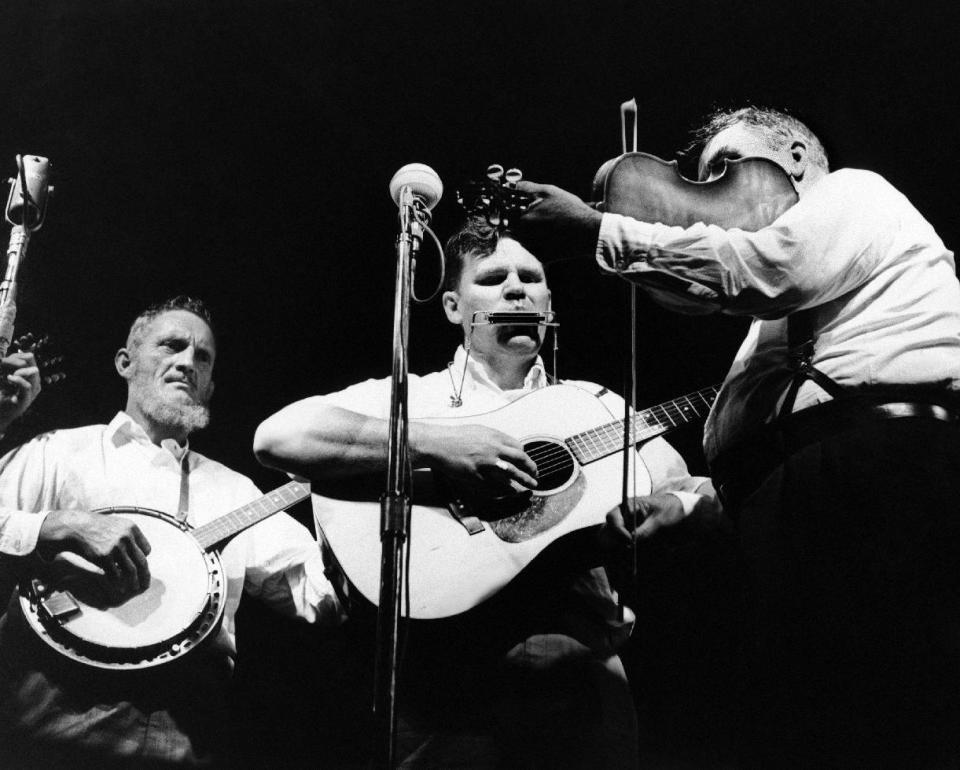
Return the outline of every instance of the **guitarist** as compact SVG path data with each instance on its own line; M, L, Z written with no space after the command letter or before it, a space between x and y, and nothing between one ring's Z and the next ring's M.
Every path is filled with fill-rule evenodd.
M28 579L36 565L64 550L79 554L104 570L104 588L117 602L148 587L151 545L131 521L90 511L109 506L138 506L180 515L191 525L199 525L261 496L249 479L191 450L187 437L208 425L216 349L210 314L200 301L181 296L148 308L134 320L125 346L115 356L116 371L127 382L127 404L107 425L95 425L43 434L0 459L0 567ZM236 654L235 616L242 590L258 596L280 611L320 622L339 621L340 606L326 577L316 542L304 527L281 512L234 538L221 552L226 592L223 623L210 643L175 662L143 671L106 671L74 662L51 649L27 627L15 597L0 624L0 755L0 766L89 767L207 766L219 755L227 720L226 687ZM20 408L39 387L29 364L16 375ZM11 396L0 405L13 415Z
M528 569L501 593L458 620L454 631L439 622L444 631L411 639L402 668L398 760L425 767L633 767L637 761L637 727L631 694L617 650L630 635L633 614L618 616L617 598L603 568L587 568L569 563L547 575ZM550 294L541 262L506 231L495 230L481 220L471 220L447 242L444 308L448 321L462 328L463 341L448 369L409 379L410 457L413 467L430 467L459 483L497 494L511 491L511 485L535 489L537 468L514 437L481 425L450 427L417 421L424 416L465 416L492 411L550 383L540 355L543 326L470 325L475 312L521 311L542 313L550 308ZM321 492L362 473L382 478L386 463L390 378L362 382L343 391L296 402L266 420L257 431L254 450L265 464L308 477ZM636 501L646 520L630 534L615 513L601 540L628 543L714 504L710 481L690 476L681 457L661 438L642 445L638 455L651 476L653 495ZM623 414L622 399L611 398L613 414ZM598 394L602 389L590 383L575 383ZM315 498L315 505L336 503Z

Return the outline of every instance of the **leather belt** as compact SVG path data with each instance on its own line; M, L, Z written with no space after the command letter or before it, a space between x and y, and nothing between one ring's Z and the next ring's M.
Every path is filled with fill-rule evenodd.
M871 405L867 411L879 419L890 419L910 417L918 417L939 420L945 422L954 422L958 421L958 414L943 405L900 401Z
M711 473L716 487L726 507L733 509L756 489L787 458L808 445L870 422L894 419L911 418L929 419L947 423L960 424L960 410L952 404L934 402L942 399L920 400L881 400L873 395L837 399L793 413L764 427L738 446L724 451L711 463Z

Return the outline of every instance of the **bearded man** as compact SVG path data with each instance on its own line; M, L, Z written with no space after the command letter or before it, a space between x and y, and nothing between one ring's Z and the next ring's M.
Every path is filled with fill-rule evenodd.
M74 552L103 570L102 586L113 603L121 602L149 587L151 544L132 520L96 511L106 507L133 506L163 511L192 526L202 525L261 496L249 479L189 449L188 436L209 424L216 347L209 313L200 301L179 297L147 309L132 323L126 345L115 354L115 367L129 389L126 407L107 424L44 433L0 459L0 569L29 577L32 567L63 552ZM28 627L15 597L0 624L0 741L2 766L208 766L225 757L226 686L236 656L235 615L243 591L257 596L279 611L315 622L337 622L341 613L314 539L304 527L282 512L259 523L232 539L220 552L225 606L222 623L206 644L175 661L141 671L108 671L71 661L43 643ZM18 393L5 397L29 403L34 382L22 374Z

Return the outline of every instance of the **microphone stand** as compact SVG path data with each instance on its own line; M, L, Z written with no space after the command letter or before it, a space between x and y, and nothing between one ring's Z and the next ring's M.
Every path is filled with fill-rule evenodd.
M14 225L11 230L7 255L6 270L3 280L0 284L0 357L5 355L12 341L17 307L16 303L17 291L17 276L21 260L26 253L32 231L22 225Z
M17 308L16 303L18 289L17 278L20 264L26 255L32 232L39 229L44 222L46 210L46 197L54 189L47 185L48 159L35 156L17 156L18 177L9 180L11 187L6 208L6 220L12 225L6 257L6 267L4 277L0 285L0 357L5 355L12 341ZM26 169L30 165L31 179L39 188L36 198L31 195ZM18 189L20 201L16 201Z
M377 631L374 709L378 734L377 767L393 768L396 745L397 713L396 709L398 636L402 589L402 563L410 520L411 480L408 457L408 418L407 414L408 366L407 352L411 290L416 253L422 240L423 226L417 217L416 199L409 184L401 188L399 200L400 231L396 245L397 263L393 336L393 357L391 407L389 424L386 491L381 497L381 579Z

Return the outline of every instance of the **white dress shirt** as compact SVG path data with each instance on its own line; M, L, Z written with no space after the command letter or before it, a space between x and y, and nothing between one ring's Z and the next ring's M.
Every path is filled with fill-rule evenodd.
M0 554L25 557L34 551L40 526L48 511L60 509L91 510L115 506L138 506L177 515L180 506L184 456L188 469L189 508L187 523L200 526L261 496L255 485L246 477L173 441L155 446L141 427L122 411L107 425L95 425L43 434L0 458ZM301 616L312 622L337 622L342 611L324 571L318 547L308 530L282 511L236 536L220 551L227 582L224 619L213 646L232 658L236 655L235 614L244 589L285 614Z
M665 305L689 313L718 311L755 318L734 360L705 429L705 449L709 459L738 440L746 431L773 418L787 386L787 314L810 308L816 341L813 365L845 388L885 385L920 385L952 391L960 390L960 292L952 253L907 199L880 176L868 171L845 169L827 175L808 190L799 201L768 226L754 233L699 223L688 228L641 222L621 215L604 214L597 249L600 265L640 284ZM795 410L830 398L810 381L801 388Z

